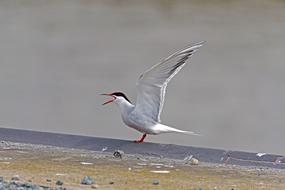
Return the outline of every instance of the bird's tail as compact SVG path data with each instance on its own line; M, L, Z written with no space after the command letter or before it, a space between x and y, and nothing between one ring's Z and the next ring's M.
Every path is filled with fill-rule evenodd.
M171 127L161 124L159 124L159 127L162 133L167 133L174 132L187 134L189 135L202 136L202 135L192 131L186 131L178 129Z
M184 133L185 134L198 136L202 136L202 135L192 131L187 131L179 130L179 133Z

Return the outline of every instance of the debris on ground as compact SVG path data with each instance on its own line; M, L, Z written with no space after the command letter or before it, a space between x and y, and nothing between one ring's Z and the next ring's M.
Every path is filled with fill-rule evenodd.
M122 159L122 158L124 154L125 153L121 150L116 150L113 154L113 155L115 158L119 158Z

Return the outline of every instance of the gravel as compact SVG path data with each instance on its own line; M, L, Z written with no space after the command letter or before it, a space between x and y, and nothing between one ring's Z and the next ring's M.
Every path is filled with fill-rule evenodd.
M20 179L18 175L14 175L9 182L4 180L4 177L0 176L0 190L69 190L63 187L56 187L54 188L46 186L41 185L37 185L30 182L28 183L23 183L19 182ZM81 184L88 185L93 185L91 186L94 190L98 188L98 185L96 185L94 180L93 178L89 176L86 176L82 179ZM61 186L63 185L63 181L59 180L57 180L56 183L56 185ZM50 178L49 180L48 178L47 181L51 182ZM114 182L110 182L110 184L114 184Z
M31 183L22 183L14 181L10 181L10 182L2 180L1 182L1 179L3 179L3 177L0 177L0 186L0 190L69 190L63 187L59 187L53 188L46 186L38 185Z
M0 184L0 190L53 190L53 189L48 187L46 188L30 183L18 183L14 181L9 182L3 181L1 181Z

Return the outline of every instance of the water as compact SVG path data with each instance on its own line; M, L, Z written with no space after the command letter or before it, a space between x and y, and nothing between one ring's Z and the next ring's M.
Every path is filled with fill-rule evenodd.
M285 154L284 146L285 120L284 116L285 110L284 62L285 26L285 2L276 0L268 1L170 1L163 0L153 1L90 1L62 0L58 1L32 0L20 1L2 0L0 4L0 118L2 126L6 127L44 131L127 139L133 140L141 136L137 132L123 125L117 108L113 105L104 107L100 105L107 99L99 96L100 93L124 91L134 103L136 96L135 84L138 77L143 71L175 51L193 42L207 40L206 45L191 58L191 63L170 82L166 97L166 101L162 117L163 123L185 130L192 130L204 135L199 137L176 134L169 134L147 137L147 141L188 145Z

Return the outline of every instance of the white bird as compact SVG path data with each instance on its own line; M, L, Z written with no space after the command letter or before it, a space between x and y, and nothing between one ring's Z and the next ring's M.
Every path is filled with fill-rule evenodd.
M112 99L104 103L103 105L113 102L117 104L120 110L123 122L128 126L144 134L139 140L133 142L141 143L143 142L147 134L155 135L163 133L168 133L173 132L190 134L197 135L196 133L190 131L186 131L167 126L161 123L160 117L162 110L164 102L166 89L168 83L182 68L186 64L186 60L194 54L204 43L204 41L192 45L176 52L144 72L145 73L141 74L137 83L137 98L135 106L131 102L122 92L117 92L105 94L100 94L103 95L112 96Z

